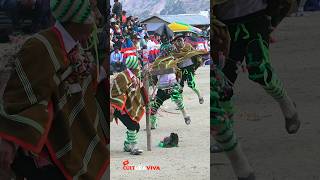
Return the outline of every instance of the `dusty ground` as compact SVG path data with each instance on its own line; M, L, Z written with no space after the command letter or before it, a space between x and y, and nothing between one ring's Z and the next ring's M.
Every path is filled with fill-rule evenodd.
M319 112L320 102L320 64L319 60L320 54L320 12L315 13L309 13L303 17L292 17L285 19L276 32L277 43L271 45L271 56L274 67L279 76L283 80L289 94L295 101L299 109L300 116L303 122L300 132L296 135L290 135L286 134L284 126L284 120L277 104L257 85L249 81L245 73L241 73L235 88L236 89L235 100L238 112L235 118L235 130L240 138L243 148L256 172L257 180L320 180L320 145L319 141L320 133L320 116ZM215 180L235 180L230 164L222 153L213 157L213 166L211 169L211 178Z
M192 121L189 126L186 125L181 114L172 114L160 111L159 124L159 128L152 131L152 151L146 151L146 143L145 118L141 121L141 130L139 136L140 140L139 143L141 148L145 151L143 155L139 156L132 156L122 151L126 127L119 122L119 126L112 122L111 129L111 179L123 180L128 179L134 180L147 179L189 180L209 180L210 173L209 133L209 77L209 66L199 68L196 78L201 91L204 96L205 102L203 105L199 105L197 97L189 88L185 88L184 97L187 110L191 117ZM179 147L175 148L164 149L157 146L164 137L169 136L172 131L179 135ZM129 160L130 164L138 166L141 165L151 165L160 166L161 171L127 171L122 169L124 160ZM169 100L162 106L166 111L178 113L175 109L175 104Z

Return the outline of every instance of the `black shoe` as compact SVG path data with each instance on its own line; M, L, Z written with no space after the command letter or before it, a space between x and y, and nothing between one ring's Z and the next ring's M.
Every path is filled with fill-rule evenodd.
M160 147L167 148L178 147L179 139L178 134L174 133L171 133L170 136L164 138L162 142L161 140L162 146Z
M135 148L131 150L130 154L133 155L139 155L143 153L143 150L136 148Z
M185 119L185 123L188 125L190 125L191 121L191 118L188 116L183 119Z
M214 144L210 146L210 152L213 153L220 153L224 152L223 148L219 145L218 144Z
M202 104L204 103L204 98L202 97L199 98L199 103Z

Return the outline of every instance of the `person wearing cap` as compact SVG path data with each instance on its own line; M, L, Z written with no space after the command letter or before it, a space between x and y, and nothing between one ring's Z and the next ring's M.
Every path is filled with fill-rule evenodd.
M173 69L177 72L172 72L161 74L157 76L157 86L158 90L155 97L151 102L151 116L150 114L151 128L155 130L158 126L157 112L159 108L163 105L164 101L171 99L175 103L182 114L186 124L189 125L191 122L191 118L187 113L183 101L182 90L181 86L178 82L178 76L179 69L177 66L177 62L172 54L174 50L174 46L168 42L161 45L160 50L160 56L153 62L151 67L153 71L160 70Z
M116 76L112 82L111 91L110 101L111 105L114 110L114 117L119 120L127 127L126 136L124 143L124 151L129 152L133 155L138 155L144 152L137 147L138 139L138 133L140 129L139 123L143 116L145 112L145 107L148 102L148 96L142 84L141 70L141 66L139 61L136 56L130 56L126 58L126 69L122 72L116 75Z
M104 179L108 174L106 170L109 165L108 143L108 125L106 119L96 98L96 85L99 80L92 56L84 52L80 43L87 42L94 29L95 19L94 6L87 0L50 0L51 11L56 20L54 26L31 37L25 42L16 56L15 66L7 85L0 106L0 168L8 171L12 170L19 177L35 180L53 180L74 179L85 180Z
M187 81L188 88L189 87L197 94L199 101L200 105L204 103L204 100L196 84L195 77L195 72L202 62L202 58L201 55L204 55L208 53L204 51L199 51L194 49L191 44L187 43L184 42L184 37L182 34L178 34L174 40L172 41L174 42L176 46L176 50L173 54L174 57L179 61L178 66L181 69L182 73L182 77L180 81L180 84L182 88L183 88L186 81Z
M137 34L136 33L133 37L133 40L132 40L134 44L134 46L138 52L139 51L143 48L142 47L140 41L141 41L141 37Z

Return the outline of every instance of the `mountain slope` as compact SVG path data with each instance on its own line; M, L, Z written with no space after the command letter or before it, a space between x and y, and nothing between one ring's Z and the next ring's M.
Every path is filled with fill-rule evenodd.
M123 9L127 11L129 15L139 16L139 17L143 18L147 17L151 15L156 15L163 14L165 15L170 14L195 13L199 13L200 11L204 11L209 10L210 4L210 0L196 0L198 1L190 0L122 0L123 8Z

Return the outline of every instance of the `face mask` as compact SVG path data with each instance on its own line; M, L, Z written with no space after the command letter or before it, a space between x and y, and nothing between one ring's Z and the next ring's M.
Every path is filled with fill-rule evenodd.
M178 39L176 45L178 46L176 47L182 48L184 45L184 40L182 39Z

